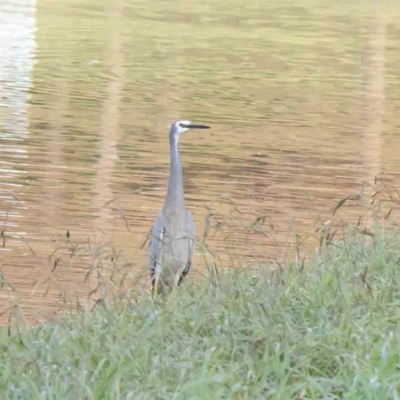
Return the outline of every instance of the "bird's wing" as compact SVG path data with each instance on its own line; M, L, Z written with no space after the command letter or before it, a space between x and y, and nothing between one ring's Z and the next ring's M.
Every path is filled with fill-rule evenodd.
M165 223L163 215L161 211L158 215L153 225L151 232L151 237L148 251L149 259L149 268L151 276L153 277L155 273L156 267L160 252L162 242L165 229Z

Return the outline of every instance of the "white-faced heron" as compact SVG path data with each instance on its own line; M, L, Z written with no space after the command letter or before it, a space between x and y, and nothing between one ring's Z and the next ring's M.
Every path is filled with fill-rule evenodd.
M205 125L195 124L187 120L177 120L172 126L169 133L170 153L170 174L167 194L163 209L159 213L152 228L149 249L149 267L153 289L153 293L163 293L166 287L170 288L179 286L189 271L194 249L194 243L195 227L190 212L186 209L184 195L182 169L178 145L180 136L191 129L207 129L211 127Z

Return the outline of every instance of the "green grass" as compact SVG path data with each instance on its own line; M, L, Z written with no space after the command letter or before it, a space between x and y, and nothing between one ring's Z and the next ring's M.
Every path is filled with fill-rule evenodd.
M0 337L0 397L10 399L277 399L394 399L400 397L400 288L400 232L388 233L377 227L374 238L357 234L355 230L342 241L323 249L323 255L317 255L302 268L295 265L288 266L276 276L247 272L222 274L217 285L205 280L197 285L186 285L169 297L166 303L144 298L135 305L117 305L110 311L98 305L92 314L67 316L54 324L44 324L32 330L12 330L10 337L4 328Z

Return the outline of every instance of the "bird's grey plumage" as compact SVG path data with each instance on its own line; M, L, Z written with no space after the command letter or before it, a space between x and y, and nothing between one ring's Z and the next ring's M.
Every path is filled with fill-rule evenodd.
M170 173L167 196L163 208L158 215L152 228L149 249L149 269L152 280L153 289L157 292L163 292L165 287L173 287L179 285L187 274L190 268L194 249L194 242L195 228L191 214L186 208L184 196L182 168L178 146L180 136L184 133L191 129L206 129L210 127L203 125L193 124L187 120L178 120L172 125L169 136L170 148Z

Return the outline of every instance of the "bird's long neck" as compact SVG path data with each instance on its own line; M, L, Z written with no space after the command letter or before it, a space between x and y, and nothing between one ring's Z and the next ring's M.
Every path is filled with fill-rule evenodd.
M166 200L164 208L175 210L181 210L185 209L185 202L183 188L183 183L182 166L180 158L178 143L179 143L179 136L170 134L170 173L168 189Z

